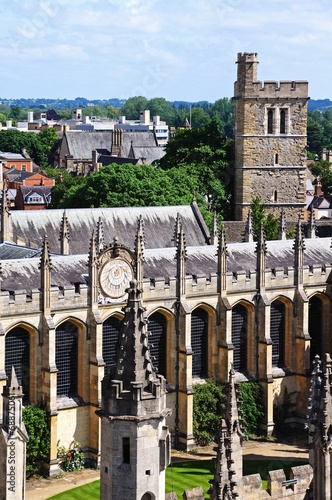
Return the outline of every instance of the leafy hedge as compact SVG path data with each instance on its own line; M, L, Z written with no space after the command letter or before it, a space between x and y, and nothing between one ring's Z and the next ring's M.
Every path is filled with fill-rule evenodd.
M37 406L29 406L24 408L22 414L22 418L26 428L29 440L28 438L26 453L26 475L29 477L39 473L41 468L41 463L47 459L49 455L50 445L50 420L49 415L46 409L42 404Z
M197 444L204 446L216 440L220 430L221 421L225 414L226 393L225 384L213 380L209 380L204 383L195 385L193 390L194 394L193 399L193 432ZM244 382L239 385L239 398L241 402L240 406L243 430L246 435L257 435L260 420L264 415L264 410L262 402L262 390L260 386L257 382Z

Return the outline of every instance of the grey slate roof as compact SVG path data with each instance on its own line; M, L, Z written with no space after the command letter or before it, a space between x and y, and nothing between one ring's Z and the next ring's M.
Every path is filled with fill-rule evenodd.
M152 162L161 158L165 155L165 151L164 148L158 146L154 147L145 147L133 146L132 151L133 149L134 157L137 159L144 158L146 159L145 163L147 164L151 164Z
M2 290L29 290L35 288L40 288L40 274L38 270L40 258L27 258L18 260L5 260L1 261L2 269ZM82 275L88 273L88 255L55 256L51 257L52 265L52 286L67 286L74 283L86 283ZM147 249L145 253L144 274L145 278L157 278L176 277L176 248L161 248ZM186 265L187 275L206 276L217 273L217 246L199 246L195 247L187 247L187 258ZM243 271L247 272L256 270L256 243L236 243L227 245L228 252L227 267L228 274ZM293 240L284 241L267 241L267 269L284 268L294 268L294 261ZM304 266L322 266L331 262L332 254L330 247L331 238L305 239Z
M21 246L16 245L12 243L5 242L0 244L0 260L15 259L25 259L33 257L40 255L40 249L33 249L29 247Z
M142 216L144 223L146 243L146 248L161 248L175 245L172 239L174 235L176 217L179 213L186 236L187 246L205 245L207 243L208 231L206 227L200 228L195 215L193 205L188 206L108 208L82 209L69 209L65 211L68 220L70 241L69 246L71 254L79 254L88 253L92 231L96 229L99 217L102 220L105 240L107 245L113 241L114 236L118 237L119 241L129 247L133 249L137 228L138 217ZM12 211L9 217L9 230L13 242L41 248L45 233L47 234L51 252L60 254L60 245L59 241L61 222L64 214L64 210L44 210L42 211Z
M112 145L112 131L100 132L76 132L66 132L64 138L67 141L69 154L75 158L92 159L92 150L96 149L102 154L110 154ZM157 143L154 131L132 132L123 131L123 157L129 157L131 145L143 148L157 147Z
M75 158L90 159L92 158L92 150L97 149L104 153L106 151L110 153L112 141L112 134L111 130L106 132L66 132L63 139L67 141L69 154Z
M175 252L176 248L164 248L162 249L153 249L145 251L145 256L144 273L145 277L154 278L174 277L176 273ZM186 271L188 275L208 275L217 273L217 246L206 246L204 247L195 247L187 248L187 252ZM244 271L248 273L256 270L256 243L234 243L227 245L228 254L227 263L227 272L233 273ZM278 240L267 242L266 269L284 268L285 269L294 267L294 259L293 240ZM323 266L332 262L331 238L305 239L304 266Z
M7 290L12 291L37 289L41 287L39 266L40 264L40 258L32 258L21 260L4 260L1 262L2 266L2 271L1 290ZM75 283L79 283L86 284L82 274L87 273L87 255L81 256L52 256L52 265L51 282L52 286L60 286L65 287Z

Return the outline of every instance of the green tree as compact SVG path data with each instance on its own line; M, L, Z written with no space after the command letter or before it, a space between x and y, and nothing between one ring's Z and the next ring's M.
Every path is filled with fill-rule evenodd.
M1 113L0 114L0 123L4 125L6 122L7 118L5 114Z
M174 138L166 146L166 152L165 156L155 163L162 169L179 168L181 167L186 174L187 179L191 177L191 182L197 196L204 198L207 206L211 212L215 211L220 214L223 212L227 195L232 189L232 177L230 174L229 161L231 153L231 142L220 135L218 128L218 124L215 120L200 129L190 130L178 130Z
M190 203L192 198L192 182L179 172L166 172L150 165L112 164L104 167L99 171L86 178L81 178L81 184L67 184L65 192L58 206L62 208L103 207L138 206L154 206L184 204ZM53 190L56 194L57 189L53 188L52 193L52 207L56 203L53 198Z
M254 236L255 240L257 240L260 230L261 225L263 225L265 236L267 240L273 240L278 239L278 234L279 220L272 213L266 214L266 208L262 203L260 197L254 197L251 202L250 207L252 218L252 223L254 232Z
M50 425L49 416L43 404L38 406L29 406L24 408L22 412L22 418L26 428L29 439L28 439L26 451L26 471L27 477L29 477L40 472L41 463L48 458L50 446Z
M123 115L127 117L125 118L131 120L139 119L141 111L147 109L147 104L148 102L146 98L142 96L136 96L128 99L125 103L120 109L119 115Z
M310 165L310 169L312 173L320 182L322 186L322 189L325 194L331 194L332 190L332 176L331 163L325 160L318 160Z
M175 121L176 111L174 107L168 102L163 98L157 97L159 98L154 98L149 100L145 108L150 110L151 119L154 116L160 116L161 120L165 121L169 126L173 125Z
M238 387L239 394L241 415L244 433L247 435L259 435L259 426L260 420L264 417L263 396L263 392L259 383L255 382L243 382Z
M214 441L219 434L221 421L224 415L226 398L225 397L224 385L213 380L209 380L201 384L195 384L193 387L193 433L197 444L204 446Z
M14 121L18 121L20 119L22 111L20 107L18 106L12 106L10 109L10 116Z
M107 117L110 119L117 119L119 115L120 109L121 108L115 108L114 106L110 105L108 105L106 110L107 112Z

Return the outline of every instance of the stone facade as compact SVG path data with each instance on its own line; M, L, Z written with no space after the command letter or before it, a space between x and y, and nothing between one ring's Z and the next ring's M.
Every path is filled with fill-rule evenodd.
M300 212L304 216L306 185L306 134L308 83L304 81L265 81L263 85L257 78L258 57L256 53L239 53L237 62L238 66L237 79L234 90L235 122L235 220L245 220L253 197L259 196L269 212L279 217L281 208L285 210L287 219L297 219Z

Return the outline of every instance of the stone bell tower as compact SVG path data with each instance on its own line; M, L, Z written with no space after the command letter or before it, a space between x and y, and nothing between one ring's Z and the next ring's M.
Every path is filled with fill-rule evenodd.
M263 82L257 80L258 57L257 53L239 53L237 63L237 77L234 92L235 130L235 220L246 220L251 202L254 197L260 197L268 211L279 217L281 210L284 210L287 219L297 220L299 213L304 214L306 189L306 164L308 83L304 81L267 81Z
M98 413L101 418L101 500L165 500L165 470L170 462L170 437L168 428L165 424L165 417L171 413L166 407L166 382L163 376L157 374L151 361L148 337L147 321L141 298L141 293L136 281L131 281L128 291L128 302L124 309L125 315L122 329L119 335L115 373L112 380L110 376L105 377L102 383L102 408Z

